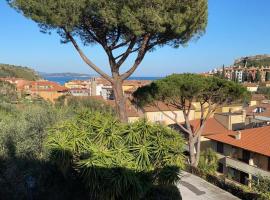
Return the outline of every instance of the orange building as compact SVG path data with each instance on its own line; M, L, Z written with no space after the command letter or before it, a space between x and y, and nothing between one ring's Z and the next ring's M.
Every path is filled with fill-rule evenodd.
M65 87L58 84L54 82L46 81L28 81L23 87L23 91L27 94L34 98L36 97L40 97L51 102L53 102L59 97L68 93L68 88Z

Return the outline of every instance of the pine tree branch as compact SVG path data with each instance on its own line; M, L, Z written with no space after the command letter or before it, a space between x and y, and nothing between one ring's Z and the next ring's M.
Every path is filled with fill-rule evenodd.
M71 34L64 28L64 30L68 39L70 40L77 51L82 59L84 60L84 62L94 70L104 78L110 82L112 82L112 78L104 72L89 59L87 57L80 48L79 46Z

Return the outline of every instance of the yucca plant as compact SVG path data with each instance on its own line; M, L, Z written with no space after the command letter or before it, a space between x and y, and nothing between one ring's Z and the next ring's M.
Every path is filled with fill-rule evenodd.
M149 123L145 120L141 120L131 124L122 124L113 115L97 112L80 112L75 119L69 120L51 129L47 142L47 146L50 152L51 158L59 167L65 175L70 172L69 169L73 170L84 182L89 191L90 198L94 199L111 200L142 199L155 187L159 185L173 185L179 180L179 171L183 166L183 141L177 132L163 126Z
M218 158L216 152L211 149L212 148L207 148L206 150L201 153L198 168L205 174L212 174L212 175L216 174L216 173L218 166Z

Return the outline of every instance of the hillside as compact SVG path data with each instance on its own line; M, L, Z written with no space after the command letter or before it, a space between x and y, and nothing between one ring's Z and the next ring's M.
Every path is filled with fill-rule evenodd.
M235 60L234 65L238 66L241 65L239 66L244 66L246 65L248 67L254 66L257 67L266 66L270 66L270 55L266 54L262 55L259 55L243 57Z
M41 78L34 70L27 67L16 66L12 65L4 64L0 64L0 76L1 78L8 77L22 78L28 80L36 80Z

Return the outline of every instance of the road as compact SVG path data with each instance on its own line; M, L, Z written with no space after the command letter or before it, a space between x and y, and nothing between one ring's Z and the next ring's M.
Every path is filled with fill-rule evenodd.
M198 177L186 172L182 172L182 177L180 183L178 184L178 188L180 189L183 200L233 200L238 200L240 199L227 192L213 185Z

